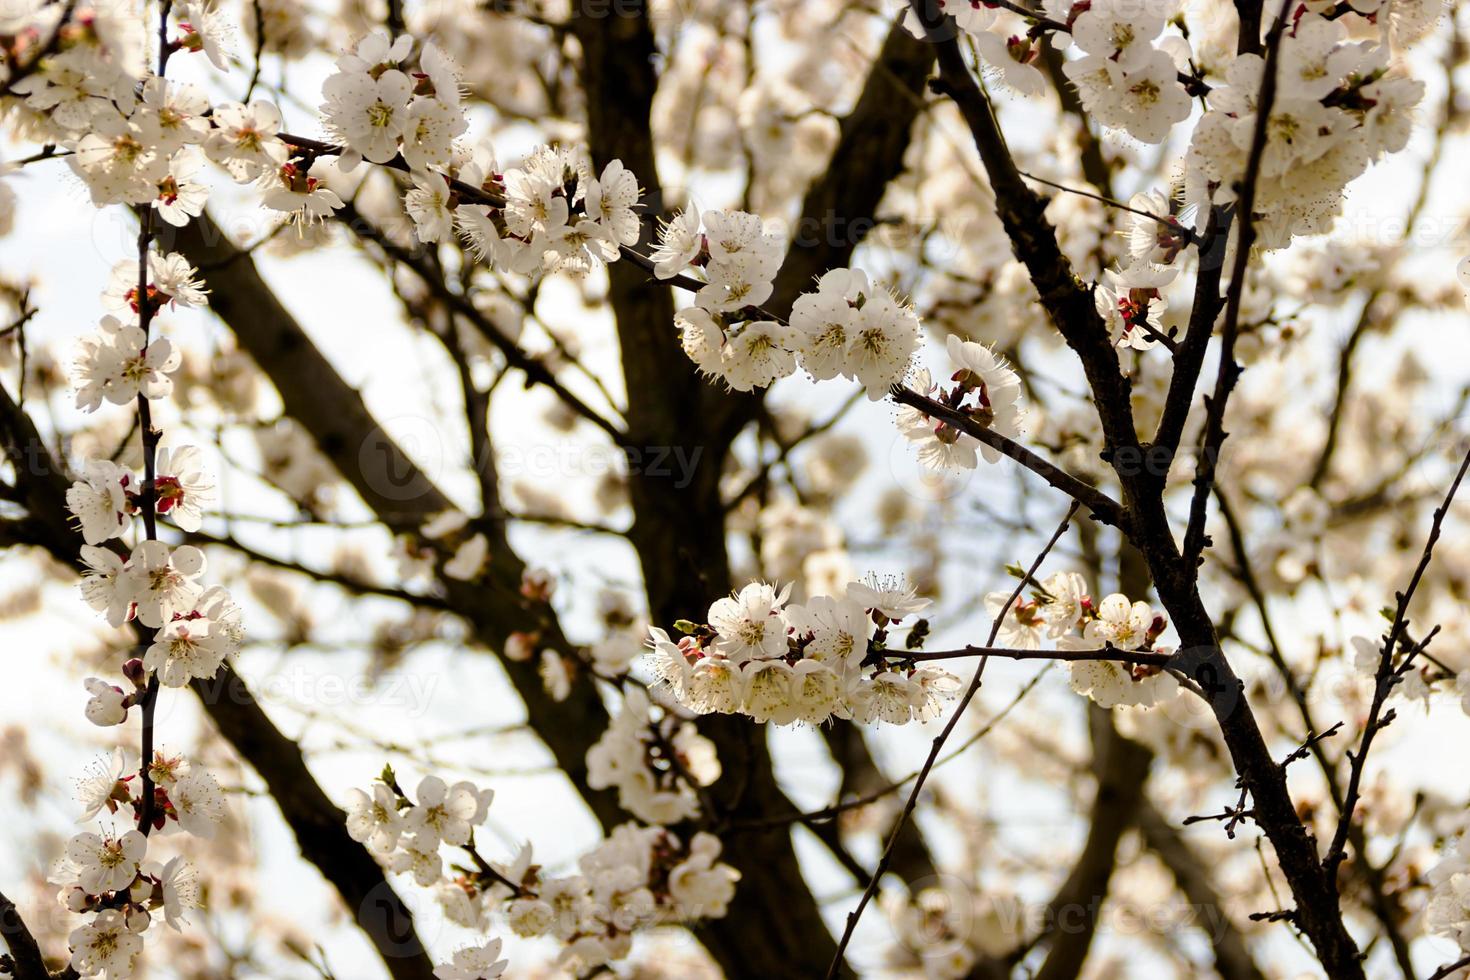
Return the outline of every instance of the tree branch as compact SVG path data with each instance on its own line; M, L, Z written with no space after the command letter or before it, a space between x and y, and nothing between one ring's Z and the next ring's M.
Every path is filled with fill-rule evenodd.
M44 958L36 940L23 920L15 903L0 892L0 934L9 949L10 973L16 980L51 980ZM0 967L4 966L4 958L0 958ZM8 972L0 968L0 973Z
M935 400L903 386L894 386L891 393L894 400L944 422L998 451L1040 476L1050 485L1087 507L1099 521L1125 530L1129 528L1128 516L1121 505L1101 491L1014 441L980 424L963 414Z

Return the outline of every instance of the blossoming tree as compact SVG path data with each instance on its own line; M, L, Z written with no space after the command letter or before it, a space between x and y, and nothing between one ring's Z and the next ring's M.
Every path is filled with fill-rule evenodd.
M919 0L892 2L16 0L0 5L0 229L5 235L0 538L21 575L8 580L5 774L18 801L52 800L61 780L30 722L101 755L75 783L77 829L36 805L0 885L1 976L56 976L733 976L1470 976L1470 793L1463 749L1470 698L1460 486L1470 461L1457 421L1464 383L1464 15L1436 0ZM65 255L23 266L55 213L91 215L110 278ZM285 660L327 656L361 699L265 698ZM367 710L391 675L448 680L410 714ZM268 881L269 841L311 871L301 891ZM75 703L40 707L42 678L60 669ZM1129 930L1120 913L1174 911Z

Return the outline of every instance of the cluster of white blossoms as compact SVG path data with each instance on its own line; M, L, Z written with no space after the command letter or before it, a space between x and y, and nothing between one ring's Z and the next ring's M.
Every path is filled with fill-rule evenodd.
M1282 248L1295 236L1325 233L1341 210L1344 188L1377 158L1404 149L1413 126L1414 110L1425 94L1424 84L1390 67L1390 45L1371 41L1349 42L1347 26L1339 19L1306 13L1296 19L1281 41L1278 92L1266 128L1268 138L1260 169L1255 208L1262 246ZM1185 161L1186 202L1203 206L1233 202L1236 182L1244 171L1256 127L1256 102L1262 82L1264 59L1247 53L1235 60L1226 73L1226 84L1210 91L1209 108L1196 127Z
M1440 862L1427 873L1431 891L1424 913L1426 930L1432 934L1447 936L1459 944L1461 950L1470 953L1470 856L1466 856L1466 839L1462 835L1444 849Z
M1130 200L1126 234L1129 251L1127 265L1105 271L1103 280L1093 288L1095 307L1106 324L1115 345L1142 351L1152 349L1166 333L1163 318L1169 307L1164 290L1178 275L1181 255L1192 240L1192 234L1172 212L1171 199L1161 191L1138 193Z
M58 901L67 911L91 917L70 933L71 965L81 976L127 977L133 972L154 916L161 914L165 923L176 931L200 902L196 871L179 855L160 863L147 861L150 837L142 831L175 831L212 839L225 812L224 793L215 779L204 769L191 767L184 758L157 752L146 769L153 783L151 817L146 827L101 833L86 831L73 835L47 876L58 888ZM144 801L134 794L141 789L137 771L120 748L108 763L98 763L80 784L79 797L85 809L81 819L89 822L105 810L111 815L127 812L135 825L145 817Z
M504 195L503 209L480 203L454 203L445 177L436 176L409 194L408 206L421 240L427 242L448 238L452 223L477 257L507 271L523 274L561 272L579 278L600 264L619 260L623 248L639 241L640 223L636 210L641 194L636 177L617 160L611 160L598 176L585 149L540 146L519 167L499 173L492 148L484 144L467 157L458 153L451 171L457 185L477 189L489 196Z
M1189 69L1190 45L1180 36L1161 37L1166 24L1176 11L1169 2L1139 3L1134 0L1091 0L1073 4L1067 16L1073 43L1083 56L1064 62L1063 72L1076 87L1084 106L1100 124L1124 131L1143 143L1162 144L1174 125L1190 117L1191 97L1180 77L1180 69Z
M1231 203L1254 136L1264 57L1246 53L1232 60L1221 84L1203 81L1179 0L1143 4L1126 0L1047 0L1027 35L1002 37L995 7L966 0L947 0L938 5L973 42L981 64L1009 88L1030 95L1044 91L1043 77L1035 67L1039 34L1050 32L1057 47L1070 50L1061 68L1093 120L1147 144L1164 144L1175 126L1190 119L1196 95L1203 108L1183 164L1186 199L1203 216L1210 206ZM1392 62L1396 48L1421 39L1444 13L1440 0L1355 0L1350 4L1309 0L1292 12L1279 47L1280 78L1254 207L1263 247L1282 248L1295 236L1325 233L1341 209L1343 189L1378 157L1404 148L1426 87ZM1131 281L1108 284L1116 297L1135 287L1147 289L1157 284ZM902 2L909 31L922 36L921 26Z
M721 772L714 744L699 733L693 724L657 710L642 690L627 685L622 707L600 739L586 752L588 786L593 789L617 788L620 806L647 824L671 825L701 815L697 788L714 784Z
M930 603L900 585L851 583L844 597L816 596L801 605L787 603L790 590L756 582L711 605L706 625L681 620L674 628L685 635L676 643L664 629L650 629L651 670L679 704L699 714L741 713L759 722L820 724L834 717L865 723L877 720L897 725L933 719L958 689L957 679L946 671L915 663L910 657L928 631L925 620L914 622L906 639L913 646L891 651L886 647L893 631Z
M795 301L788 323L772 319L755 305L771 293L767 281L732 306L722 302L700 304L680 311L675 317L685 352L702 372L742 392L769 385L801 368L817 381L845 377L864 385L870 400L879 400L905 375L920 338L920 320L912 307L886 290L871 286L864 272L835 268L821 277L816 291L804 294ZM708 232L696 242L697 258L706 261L707 272L719 266L716 254L731 247L729 240L718 245ZM701 299L712 286L707 286L698 291ZM707 226L711 215L723 212L705 212ZM720 282L711 274L711 284Z
M370 794L354 789L349 797L347 823L350 836L363 844L396 872L410 874L419 885L426 887L439 883L445 870L440 846L465 847L470 844L474 828L484 823L494 790L481 790L466 780L449 785L434 775L425 776L417 786L414 799L408 798L391 778L391 773L385 773L385 779L373 784Z
M202 582L206 556L194 546L171 546L148 532L150 522L167 517L183 530L198 530L214 490L197 446L153 447L152 481L109 459L84 460L81 477L66 491L66 504L82 532L83 598L115 628L137 621L149 641L143 655L121 664L118 681L87 677L86 718L98 726L121 726L135 706L146 712L158 685L173 688L212 678L244 639L240 612L226 588ZM223 793L211 774L158 752L140 769L128 769L121 751L82 784L86 820L128 807L135 829L101 835L88 831L74 836L52 874L66 909L92 917L71 933L72 965L82 976L126 977L133 971L154 911L162 910L166 923L177 929L186 909L197 903L192 873L178 857L161 865L145 863L149 832L176 829L210 838L224 812ZM165 397L173 390L167 375L179 362L166 338L149 339L140 323L170 304L199 305L204 293L191 268L177 256L150 255L148 283L144 289L137 262L120 264L104 301L121 315L104 317L97 335L83 341L75 375L78 407L94 412L105 402L121 406Z
M1095 651L1109 648L1125 652L1141 651L1168 654L1169 649L1154 646L1168 625L1164 616L1142 601L1132 602L1123 594L1112 594L1095 604L1081 574L1062 571L1035 585L1029 599L1019 599L1009 607L996 638L1004 646L1037 651L1049 640L1063 651ZM1177 679L1162 667L1129 664L1105 659L1069 661L1072 688L1104 707L1125 706L1150 707L1173 696L1178 689ZM987 612L997 617L1011 597L1009 592L992 592L985 597Z
M501 977L509 964L507 960L500 957L502 943L501 939L492 939L486 943L457 950L449 962L435 967L434 974L438 980L496 980Z
M985 346L950 335L947 339L947 350L955 370L951 378L952 387L942 388L933 384L927 371L918 372L915 387L920 394L938 401L969 419L982 428L1009 439L1021 436L1024 413L1020 395L1021 381L1004 359ZM990 462L999 462L1002 453L944 420L937 420L917 409L906 406L899 413L897 424L901 434L916 444L919 461L931 469L974 469L978 462L977 453Z
M149 250L141 270L137 259L118 263L101 300L107 311L94 334L82 340L73 373L78 408L92 413L107 405L134 408L143 438L143 473L106 458L84 460L64 502L81 529L82 596L113 628L133 624L144 643L142 653L119 664L117 678L87 677L85 717L98 726L121 726L135 709L143 715L144 745L151 745L152 714L160 690L212 678L243 641L240 611L226 589L204 582L205 556L199 549L158 540L165 518L182 531L198 531L215 490L197 446L160 444L151 404L170 396L181 357L171 342L151 329L167 308L205 306L207 291L182 255ZM243 182L271 174L288 159L288 148L276 136L280 115L269 105L211 105L204 90L150 75L146 66L151 27L132 4L35 4L7 22L6 35L56 39L42 60L11 85L4 105L23 135L58 147L96 206L125 205L141 209L142 219L180 226L201 213L208 193L194 177L206 157ZM148 862L150 835L177 831L210 838L226 811L222 789L208 771L161 752L132 762L119 748L109 764L98 765L81 784L85 823L103 814L126 817L123 830L86 831L73 837L51 873L65 908L88 919L70 934L71 966L82 977L125 978L134 972L154 913L175 929L198 900L193 873L182 859ZM222 69L229 65L220 43L223 26L212 4L190 0L170 7L175 38L164 40L170 54L201 52Z
M483 823L493 792L462 781L449 786L436 776L425 776L411 801L399 787L390 768L367 791L353 790L348 803L348 832L396 872L410 873L418 885L435 888L448 919L460 925L484 931L492 915L503 917L508 928L521 937L551 937L563 944L559 962L582 976L630 953L634 931L657 925L686 923L724 916L740 874L720 861L721 844L715 836L699 831L686 844L662 826L621 825L578 862L579 874L552 877L533 861L531 844L524 845L513 860L505 864L488 861L476 850L472 828ZM455 953L452 961L435 970L440 980L477 980L496 977L506 964L498 960L499 940ZM440 845L462 848L465 862L444 866Z
M431 43L424 44L415 69L407 65L415 43L407 34L394 39L378 31L362 38L352 52L343 54L336 62L337 71L323 82L324 103L321 107L326 125L346 148L339 165L348 172L364 159L381 165L400 155L416 173L449 165L454 139L468 130L468 124L462 107L458 69L442 51Z
M998 20L995 7L976 0L938 0L937 6L940 13L953 17L956 26L965 33L977 52L981 64L991 79L1006 88L1024 95L1040 95L1045 88L1045 77L1037 66L1041 51L1039 42L1028 34L1012 34L1004 36L991 30ZM926 34L921 24L913 15L907 0L903 0L901 14L905 28L918 39L925 40Z
M84 464L83 477L66 492L67 506L79 523L86 543L94 546L125 535L131 528L142 499L141 480L130 470L108 459L93 459ZM203 525L203 506L214 499L214 486L205 469L201 451L196 446L184 445L174 449L160 446L155 466L156 474L153 481L157 513L168 517L183 531L197 531Z

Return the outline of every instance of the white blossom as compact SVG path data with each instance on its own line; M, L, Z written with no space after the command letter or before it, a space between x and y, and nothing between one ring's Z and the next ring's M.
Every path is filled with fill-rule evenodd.
M391 789L383 783L373 783L370 793L357 789L349 791L347 809L347 829L353 840L366 844L369 849L379 856L387 856L395 850L404 826L402 815L397 805L397 798Z
M500 957L502 940L494 939L482 945L460 949L454 953L450 962L436 967L434 973L437 980L494 980L502 976L509 962Z
M96 545L123 534L130 526L130 506L126 492L132 480L132 473L108 460L93 459L86 461L83 480L75 482L66 492L67 507L80 524L84 539L88 545Z
M208 839L214 836L225 813L225 800L223 791L213 776L202 768L192 768L168 790L169 799L180 827L185 831L196 836Z
M127 696L123 690L98 678L92 677L84 681L85 688L91 696L84 712L88 720L99 727L109 727L121 724L126 720L127 710L124 701Z
M205 557L202 551L192 546L182 546L172 550L162 541L147 540L138 543L134 548L127 567L122 574L121 586L135 605L137 618L146 626L162 628L172 620L175 614L189 611L202 592L202 587L196 580L205 569Z
M106 909L97 913L91 921L72 931L67 939L72 951L70 965L81 975L89 977L103 975L109 980L121 980L132 975L137 960L144 948L143 938L129 930L123 912L116 909Z
M129 830L117 837L105 837L89 832L80 833L71 838L65 849L65 858L76 868L76 882L89 893L96 894L119 891L132 883L147 852L147 838L138 830Z
M416 803L403 814L403 833L413 835L414 839L425 846L436 846L439 841L453 845L465 845L469 840L475 818L480 812L480 798L475 785L462 781L449 786L436 776L429 775L422 779L415 792Z

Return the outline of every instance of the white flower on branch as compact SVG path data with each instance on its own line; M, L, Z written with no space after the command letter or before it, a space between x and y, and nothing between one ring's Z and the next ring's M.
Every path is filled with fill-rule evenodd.
M156 184L157 190L150 204L161 219L175 227L184 227L192 219L202 214L209 195L208 187L192 179L202 167L201 151L194 149L180 149L170 158L167 174Z
M718 634L714 647L721 655L742 663L748 660L779 656L786 651L786 624L779 614L790 594L790 585L778 592L774 586L754 581L742 588L736 595L716 600L708 610L708 621Z
M341 165L345 171L353 169L355 159L365 159L374 163L385 163L398 155L398 143L408 127L408 106L413 93L413 82L401 70L389 69L376 76L367 73L347 72L330 76L322 86L327 101L321 106L325 123L350 150L351 155L344 155Z
M65 857L75 870L76 883L89 893L98 894L120 891L132 883L147 852L147 838L138 830L129 830L117 837L106 837L90 832L79 833L70 839L65 850Z
M689 856L670 871L668 886L670 897L678 912L679 918L686 921L704 918L723 918L727 911L729 903L733 898L739 872L727 865L717 863L722 847L718 838L709 833L699 832L690 839Z
M1002 86L1022 95L1033 96L1043 94L1046 84L1045 77L1036 65L1041 52L1040 42L1028 36L1016 35L1005 37L987 31L975 35L975 45L984 65Z
M222 788L211 774L202 768L192 768L168 789L168 798L180 828L189 833L205 839L213 838L225 814L225 798Z
M335 63L339 71L345 73L369 74L384 69L397 69L409 57L413 46L413 37L406 34L394 38L384 31L372 31L360 38L354 49L341 55Z
M412 175L414 187L407 192L404 199L405 208L413 221L416 235L420 242L433 243L452 238L455 217L449 208L450 192L447 182L441 174L417 172Z
M1140 68L1150 59L1154 43L1164 28L1164 4L1153 7L1126 0L1093 0L1072 22L1072 38L1077 48L1087 54L1099 56L1108 60L1124 71Z
M585 201L585 212L605 228L614 242L624 245L636 245L640 236L640 224L635 209L638 205L640 193L636 176L624 166L620 160L613 159L604 169L600 177L589 185Z
M799 351L801 366L815 380L830 380L848 371L848 351L858 324L857 300L869 291L865 275L841 269L828 271L819 281L817 292L800 295L792 306L790 326L799 333Z
M317 159L308 170L293 162L284 163L274 174L262 177L262 184L266 189L262 202L265 207L288 214L288 220L303 228L327 219L343 206L341 198L324 183L324 170L330 164Z
M80 584L83 597L92 608L104 612L109 625L118 627L132 617L132 598L131 585L122 577L126 566L124 559L109 549L87 545L83 545L80 552L81 558L87 569Z
M663 719L654 715L647 695L636 689L628 689L621 708L597 742L587 751L588 785L594 789L617 788L620 807L649 824L671 824L696 817L701 813L696 788L712 784L721 774L713 744L699 734L692 724L676 723L668 730ZM652 763L661 758L663 768L655 769ZM665 733L655 737L654 730ZM670 751L676 758L668 759Z
M238 103L216 104L212 120L215 127L205 142L205 150L211 160L225 168L238 183L252 182L278 170L287 162L290 152L286 144L278 138L282 123L280 112L273 103L259 99L248 106Z
M192 546L182 546L172 550L164 542L149 540L136 544L127 567L122 574L120 586L136 606L136 617L146 626L161 628L172 621L175 614L188 612L202 593L202 587L196 580L204 572L206 561L203 552Z
M502 943L498 938L481 945L458 950L453 955L450 962L436 967L434 973L437 980L495 980L502 976L509 961L500 957Z
M1465 855L1466 843L1463 835L1447 845L1439 863L1427 872L1431 890L1424 913L1426 930L1433 934L1447 936L1458 943L1462 951L1470 952L1470 859Z
M701 212L692 206L680 212L667 221L660 223L658 242L650 256L654 263L655 276L660 279L668 279L680 274L689 268L703 249L704 241L701 232Z
M80 824L95 818L105 807L110 814L117 812L119 803L126 803L130 798L124 778L131 769L126 751L120 746L114 749L110 757L94 761L77 781L76 797L83 811L77 820Z
M869 400L877 401L886 396L890 387L902 378L919 341L920 326L918 317L910 305L901 303L885 290L878 289L866 294L864 303L858 311L852 338L847 350L846 371L866 388Z
M66 160L75 174L85 182L95 206L144 203L153 199L156 186L168 173L168 157L158 150L158 124L155 119L142 115L135 121L116 114L99 113L94 119L88 133L77 143L75 152Z
M201 907L201 898L197 874L185 858L176 855L161 866L155 863L143 866L143 874L152 880L149 898L153 904L163 908L166 924L176 931L181 931L180 924L186 921L187 912Z
M397 798L391 789L383 783L373 783L370 793L355 788L349 792L347 806L347 827L349 834L354 840L366 844L371 851L380 856L390 855L396 848L405 823L397 804Z
M182 6L179 19L183 31L182 46L184 50L204 53L216 69L222 72L229 71L235 30L231 14L218 0L188 0Z
M85 715L90 722L100 727L109 727L122 724L127 718L127 708L124 702L127 696L123 690L98 678L93 677L85 679L84 686L91 696L84 710Z
M217 632L217 627L205 618L192 619L175 619L164 626L146 652L143 659L144 667L157 675L164 686L180 688L193 679L206 680L215 675L224 661L229 645L228 638Z
M468 130L468 123L457 104L449 104L436 98L416 97L408 107L402 137L402 155L414 171L448 167L452 159L455 139Z
M163 254L151 252L148 259L149 269L148 300L155 312L170 303L186 307L201 307L207 305L208 291L196 276L197 271L184 256L175 252ZM103 302L111 310L118 313L130 312L138 314L140 306L138 291L140 275L137 260L124 260L113 267L108 288L103 294Z
M191 532L198 531L202 525L202 506L214 501L214 484L207 475L201 451L195 446L186 445L175 447L161 447L157 450L154 482L157 513L171 517L182 530Z
M76 401L78 408L94 412L104 400L117 405L130 404L141 394L150 399L165 398L172 392L173 382L166 374L177 369L183 358L166 338L158 338L147 344L144 332L137 326L125 326L113 316L102 318L100 335L82 340L75 376L78 387Z
M129 471L108 460L93 459L87 461L84 467L84 479L74 483L66 493L67 507L80 524L84 539L88 545L96 545L123 534L130 525L131 505L126 494L133 476Z
M403 832L412 835L421 848L436 847L440 841L453 845L462 845L468 842L477 817L484 819L480 793L472 783L465 781L457 782L450 786L436 776L429 775L422 779L415 792L416 804L404 813Z
M772 320L754 320L739 323L727 328L725 345L721 348L720 373L727 384L736 391L749 391L755 388L768 386L778 380L791 374L795 369L795 360L791 350L795 345L795 334L791 328Z
M210 129L210 105L208 94L197 86L153 76L143 82L142 101L138 111L156 121L157 150L166 156L172 156L185 145L202 143L208 136Z
M443 860L439 851L439 840L433 837L425 838L414 835L405 835L400 841L400 847L389 857L388 866L394 873L408 873L420 887L429 887L439 882L443 874Z
M916 590L899 580L874 576L864 581L849 584L846 591L846 599L864 608L877 612L891 620L900 620L907 616L921 612L931 604L931 600L919 597Z
M122 980L134 972L137 960L144 948L143 937L131 931L122 912L116 909L106 909L97 913L91 921L72 931L67 939L72 951L70 965L81 975L89 977L103 975L109 980Z

